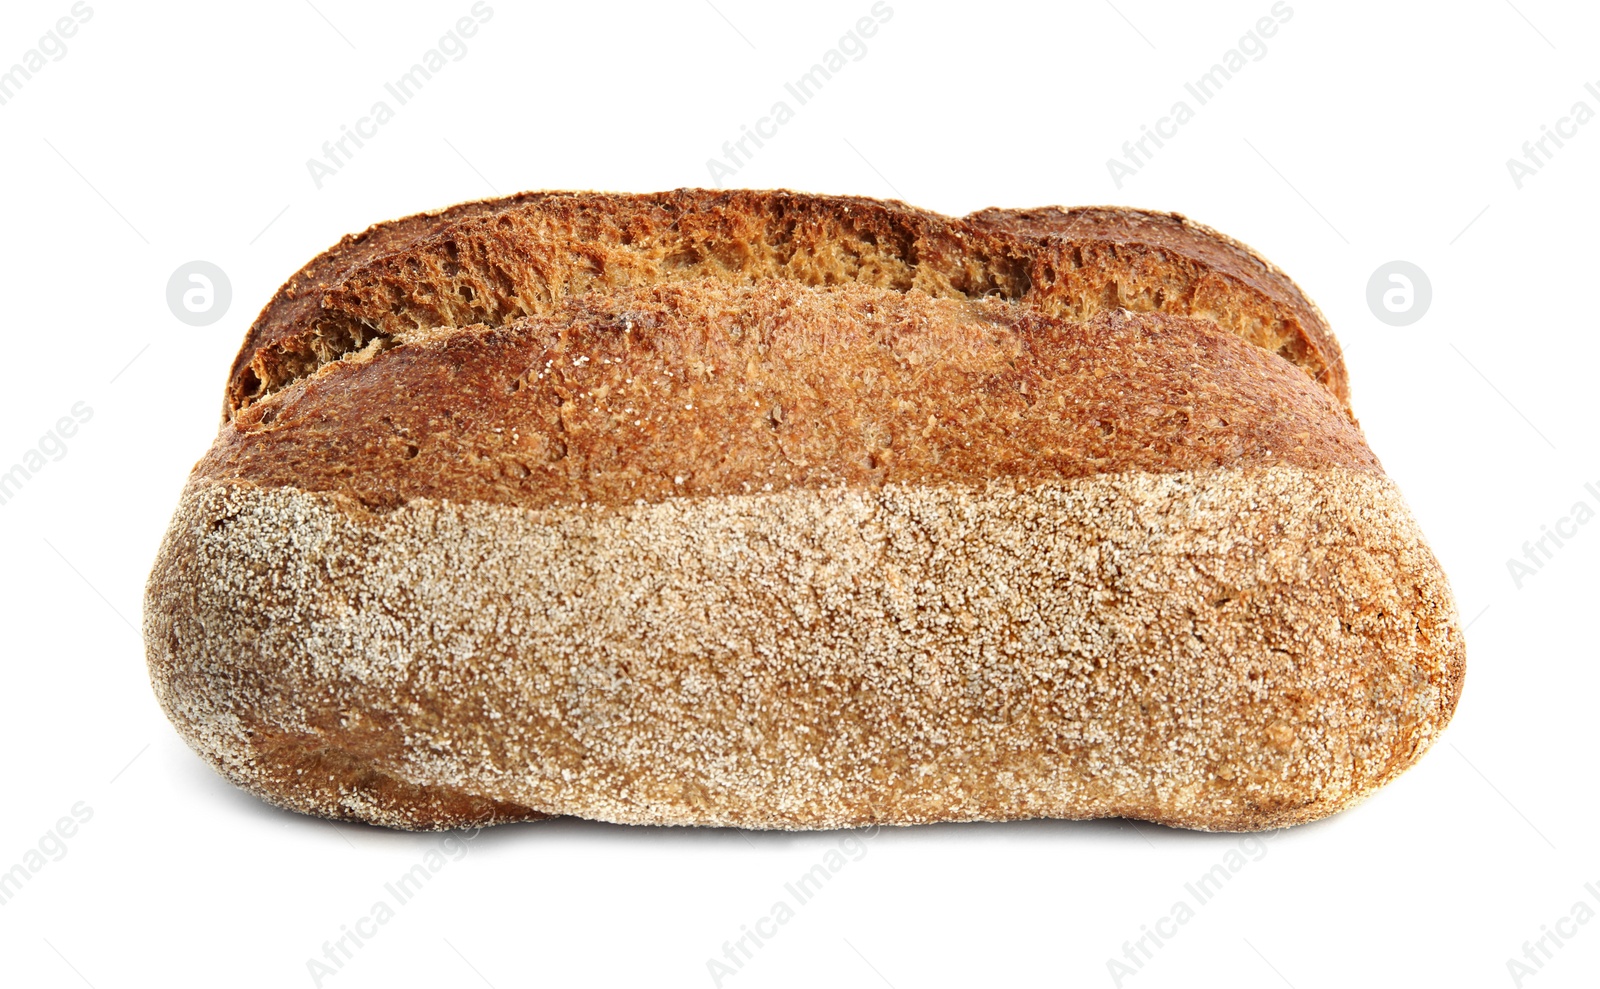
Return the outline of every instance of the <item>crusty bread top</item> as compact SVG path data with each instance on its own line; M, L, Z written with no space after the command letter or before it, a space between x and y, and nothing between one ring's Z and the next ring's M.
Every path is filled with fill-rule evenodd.
M720 280L734 285L788 282L831 290L854 284L963 300L998 296L1045 316L1082 320L1102 311L1122 308L1201 317L1298 366L1348 408L1348 388L1339 348L1320 312L1285 274L1239 243L1177 215L1110 207L983 211L958 220L893 202L779 192L685 190L655 194L533 193L462 205L378 225L344 240L293 275L256 319L229 375L224 418L372 342L410 331L437 327L496 326L547 313L572 297L682 281Z
M1050 481L1096 474L1288 465L1380 470L1360 433L1331 395L1287 362L1199 319L1117 310L1082 323L1051 318L1005 300L942 298L858 284L821 292L788 282L741 286L708 278L578 297L501 326L402 331L248 406L227 425L196 473L202 477L343 493L369 509L392 509L415 497L522 505L607 504L832 486Z

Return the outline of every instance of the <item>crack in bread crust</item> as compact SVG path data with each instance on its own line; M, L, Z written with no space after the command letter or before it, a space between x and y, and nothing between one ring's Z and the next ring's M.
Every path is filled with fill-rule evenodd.
M1449 587L1392 483L1366 470L1266 468L1096 475L1048 484L896 485L539 509L418 499L379 515L342 496L195 478L182 499L147 590L145 628L156 695L187 741L238 785L300 811L409 828L438 828L553 813L626 823L801 828L959 820L1122 816L1193 828L1249 831L1312 820L1346 807L1412 764L1447 724L1459 693L1465 653ZM306 760L304 752L340 752L339 762Z
M660 194L530 193L399 219L345 239L294 275L257 318L230 372L223 419L375 340L418 329L504 324L543 314L571 297L710 278L730 284L796 284L827 290L852 284L961 299L1002 297L1047 317L1081 320L1117 308L1201 317L1297 365L1347 407L1349 398L1342 356L1322 314L1286 275L1241 243L1176 214L1111 207L987 210L959 220L892 202L794 193L684 189Z

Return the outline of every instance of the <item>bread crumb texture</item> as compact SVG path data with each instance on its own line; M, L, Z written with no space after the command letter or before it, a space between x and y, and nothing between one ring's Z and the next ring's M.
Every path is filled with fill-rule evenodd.
M946 821L1122 816L1190 828L1251 831L1308 821L1340 810L1411 765L1446 725L1459 694L1465 654L1451 591L1394 486L1375 470L1271 466L1106 473L1054 481L820 486L619 504L526 505L419 498L376 512L351 495L196 475L183 495L146 591L145 632L156 695L187 742L230 780L274 803L307 813L410 829L439 829L560 814L621 823L793 829Z

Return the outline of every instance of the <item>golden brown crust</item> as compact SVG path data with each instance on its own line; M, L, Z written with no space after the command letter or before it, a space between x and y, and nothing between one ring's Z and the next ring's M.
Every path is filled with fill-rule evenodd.
M1283 465L1380 469L1357 429L1326 391L1282 360L1196 319L1117 311L1080 324L1047 318L1001 300L973 302L850 285L824 293L789 285L735 287L711 280L581 298L501 327L421 333L378 353L331 364L236 415L198 469L199 476L346 493L372 508L390 509L418 496L537 506L564 502L613 504L839 485L977 483L1000 477L1043 482L1100 473Z
M962 298L996 296L1021 303L1044 315L1080 320L1116 308L1201 316L1299 365L1347 406L1348 389L1338 348L1319 311L1287 277L1246 248L1178 215L1108 207L1078 210L985 211L963 220L869 199L772 192L685 189L660 194L528 193L380 224L342 242L298 272L256 319L230 373L225 417L368 342L412 329L501 323L543 313L570 296L689 279L716 278L739 284L786 281L822 288L852 284Z
M1257 316L1253 323L1239 318L1240 294L1200 280L1190 290L1186 314L1211 320L1302 368L1348 407L1350 392L1341 349L1322 312L1287 274L1244 243L1179 214L1103 206L1066 208L988 209L968 215L968 222L1024 240L1033 239L1043 245L1060 245L1081 255L1085 248L1136 254L1141 262L1133 269L1141 275L1169 264L1167 254L1194 260L1221 279L1235 279L1270 303L1274 317ZM1130 308L1148 309L1136 297Z

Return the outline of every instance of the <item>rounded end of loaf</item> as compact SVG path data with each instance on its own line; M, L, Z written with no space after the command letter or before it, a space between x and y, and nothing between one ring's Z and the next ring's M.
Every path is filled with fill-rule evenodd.
M349 745L350 738L283 722L256 708L272 669L248 658L252 621L229 621L205 606L206 592L217 587L206 579L205 534L195 530L196 517L181 505L163 541L146 588L142 623L148 669L157 702L185 742L216 772L236 786L273 805L310 816L412 831L454 830L542 819L550 815L442 782L421 783L384 770L384 761ZM277 662L292 663L306 656L291 647ZM207 524L217 526L224 520L212 517Z

